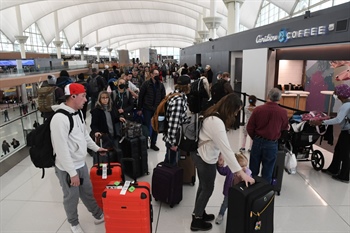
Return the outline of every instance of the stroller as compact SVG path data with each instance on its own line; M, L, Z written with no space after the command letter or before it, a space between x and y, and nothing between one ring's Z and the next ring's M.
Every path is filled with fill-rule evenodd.
M323 169L325 161L324 157L321 151L313 149L313 145L326 130L326 126L319 126L318 130L315 126L311 126L308 121L302 121L301 115L305 113L310 113L303 111L299 111L294 113L292 117L289 120L290 125L290 129L288 132L288 139L291 145L289 149L294 153L298 161L310 161L314 169L318 171ZM286 145L288 148L288 143ZM311 159L309 158L311 154Z

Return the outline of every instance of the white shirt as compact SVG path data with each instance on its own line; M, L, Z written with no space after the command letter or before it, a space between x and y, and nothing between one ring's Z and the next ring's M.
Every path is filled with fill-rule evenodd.
M225 126L222 120L215 116L210 116L203 121L202 127L200 131L199 138L199 144L203 143L197 150L199 154L204 161L209 164L214 164L217 162L220 151L223 156L226 163L229 167L233 173L238 171L242 169L235 157L235 155L230 146Z

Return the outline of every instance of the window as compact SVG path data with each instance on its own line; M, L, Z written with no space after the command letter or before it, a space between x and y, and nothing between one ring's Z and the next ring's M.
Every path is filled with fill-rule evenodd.
M12 42L5 36L1 30L0 33L0 51L13 51L14 49Z

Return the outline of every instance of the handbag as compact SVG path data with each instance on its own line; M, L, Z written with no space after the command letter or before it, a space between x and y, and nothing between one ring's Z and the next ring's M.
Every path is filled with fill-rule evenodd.
M285 170L286 170L288 174L296 174L297 166L297 160L295 155L292 151L292 146L289 142L291 148L289 151L287 148L287 151L285 161Z

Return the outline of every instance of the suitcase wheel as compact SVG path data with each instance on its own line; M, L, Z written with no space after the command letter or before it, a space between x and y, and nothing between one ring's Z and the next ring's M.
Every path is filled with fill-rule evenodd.
M170 204L170 208L173 208L174 207L173 203L171 206Z

